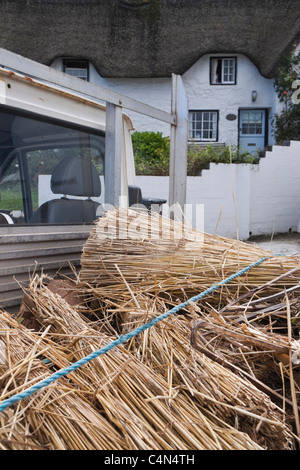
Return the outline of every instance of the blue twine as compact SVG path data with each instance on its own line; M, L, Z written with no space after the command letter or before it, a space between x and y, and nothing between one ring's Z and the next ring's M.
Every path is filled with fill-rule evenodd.
M41 381L24 391L14 395L0 403L0 413L8 407L17 402L32 395L32 394L49 385L55 381L65 376L79 368L83 365L104 354L116 347L124 343L153 326L157 323L167 318L171 315L186 307L192 302L196 301L213 292L218 288L226 284L266 261L270 257L264 257L256 262L230 276L219 283L212 286L201 293L174 307L170 310L153 319L149 323L142 325L134 330L124 335L122 335L117 339L99 350L96 351L67 367L56 372L49 377Z

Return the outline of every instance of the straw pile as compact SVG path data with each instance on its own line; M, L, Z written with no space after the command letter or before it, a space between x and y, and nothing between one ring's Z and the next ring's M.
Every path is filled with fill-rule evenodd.
M1 415L0 448L12 450L31 449L70 450L85 449L124 449L124 443L118 433L107 419L101 415L91 402L87 402L74 385L69 383L68 379L62 378L53 385L22 401L14 409L14 413L10 408ZM48 350L48 358L52 354L59 355L61 361L64 351L59 351L57 347L53 348L47 339L45 343L44 334L38 337L24 328L3 311L0 322L2 351L5 351L0 365L2 398L18 392L30 386L51 375L51 370L45 364L41 358L42 352Z
M300 433L299 418L299 310L300 263L295 257L272 257L261 265L144 332L122 346L116 348L78 369L48 388L19 403L1 414L0 449L13 448L151 450L290 450L298 446ZM35 323L35 331L3 312L0 317L0 400L25 388L56 370L67 366L168 310L266 255L264 251L255 246L223 238L200 233L179 223L172 223L154 214L119 209L108 213L97 222L83 249L80 273L76 281L68 286L69 297L55 293L47 276L35 276L28 287L27 296L28 314Z

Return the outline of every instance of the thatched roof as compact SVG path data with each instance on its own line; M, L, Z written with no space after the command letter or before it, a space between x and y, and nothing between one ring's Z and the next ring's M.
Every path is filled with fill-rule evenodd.
M205 53L243 53L253 61L265 77L272 77L278 65L299 37L300 25L300 0L122 0L0 0L1 13L0 18L0 47L48 65L57 57L65 56L89 59L103 77L167 77L173 73L182 74Z

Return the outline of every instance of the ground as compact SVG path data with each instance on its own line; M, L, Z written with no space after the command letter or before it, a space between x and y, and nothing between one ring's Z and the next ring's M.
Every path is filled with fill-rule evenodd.
M288 233L286 234L280 234L272 236L268 236L252 237L248 242L255 243L262 248L266 250L271 251L274 253L278 253L282 254L300 256L300 233Z

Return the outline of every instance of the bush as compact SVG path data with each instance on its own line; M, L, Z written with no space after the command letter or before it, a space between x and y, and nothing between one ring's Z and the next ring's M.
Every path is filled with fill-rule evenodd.
M281 144L286 141L295 140L300 140L300 105L293 102L293 96L294 92L293 83L300 79L300 52L296 54L292 54L286 57L282 65L278 70L274 80L274 88L278 95L280 102L284 103L284 107L281 113L274 115L272 123L273 127L273 134L277 144Z
M133 132L132 139L136 171L136 175L168 176L169 172L169 164L170 142L169 137L163 137L161 132ZM219 163L253 163L257 160L248 152L240 152L239 148L232 146L221 146L216 148L211 144L207 144L204 148L195 144L188 147L187 172L188 176L195 176L199 175L202 169L208 167L210 162Z
M290 140L300 141L300 105L289 104L286 109L282 110L281 114L275 114L273 121L274 128L273 132L276 142L278 145L282 144L286 141L292 141Z
M234 163L238 164L245 163L251 164L255 163L257 159L248 152L241 152L239 148L235 146L227 146L229 145L215 147L211 144L209 144L204 147L200 147L195 144L190 146L188 151L187 166L187 174L190 176L197 176L203 169L208 167L209 163L226 163L224 164Z
M136 173L138 175L149 175L164 176L169 174L169 165L170 143L169 137L163 137L161 132L134 132L132 135L132 141L134 154Z

